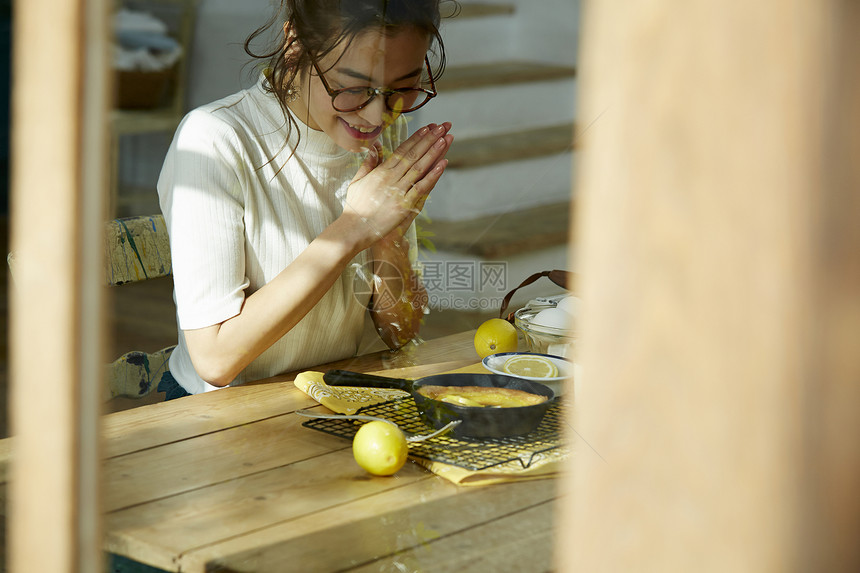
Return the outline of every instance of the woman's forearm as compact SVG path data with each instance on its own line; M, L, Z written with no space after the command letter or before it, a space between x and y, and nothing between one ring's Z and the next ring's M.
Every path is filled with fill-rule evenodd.
M361 221L346 216L341 218L326 229L291 263L271 281L246 298L239 314L219 324L199 329L183 331L196 372L206 381L214 386L226 386L255 359L287 333L312 309L332 286L355 255L366 246L361 236Z

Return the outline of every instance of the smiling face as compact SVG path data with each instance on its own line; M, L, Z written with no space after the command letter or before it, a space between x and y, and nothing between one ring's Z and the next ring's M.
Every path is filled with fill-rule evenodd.
M427 35L413 28L406 28L389 35L376 30L363 32L344 48L338 48L316 62L332 90L361 86L382 87L393 89L418 86L424 66L424 58L430 44ZM341 148L355 152L368 148L397 117L398 113L387 111L383 96L378 96L362 109L349 112L341 112L333 109L331 97L312 67L301 75L301 92L298 99L289 104L290 111L310 128L324 132Z

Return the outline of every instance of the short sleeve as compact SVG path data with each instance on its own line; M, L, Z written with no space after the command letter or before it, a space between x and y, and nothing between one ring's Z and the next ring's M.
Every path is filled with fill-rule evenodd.
M231 127L208 111L198 110L188 114L180 125L168 152L158 183L159 200L166 222L170 240L176 303L179 328L185 330L201 328L223 322L239 313L245 298L244 290L250 285L245 273L244 230L243 166L248 165L244 151Z

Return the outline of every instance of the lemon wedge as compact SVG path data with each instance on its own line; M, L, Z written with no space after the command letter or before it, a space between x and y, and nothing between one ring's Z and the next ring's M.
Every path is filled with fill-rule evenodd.
M521 354L510 357L506 360L503 366L503 371L508 374L533 378L554 378L558 376L558 369L555 363L543 356L538 355Z
M485 405L466 397L458 395L446 395L440 399L440 401L457 405L471 407L482 407Z

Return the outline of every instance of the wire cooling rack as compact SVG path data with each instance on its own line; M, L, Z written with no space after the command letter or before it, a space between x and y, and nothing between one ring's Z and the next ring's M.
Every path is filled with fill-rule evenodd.
M453 465L474 471L516 461L526 470L540 454L562 447L562 426L564 418L564 404L558 400L548 409L537 429L527 435L500 438L463 439L443 435L420 442L411 442L409 449L412 456ZM394 422L403 430L416 434L429 434L435 429L422 421L412 398L405 397L361 408L356 414L376 416ZM304 421L303 426L351 440L363 422L349 419L319 419Z

